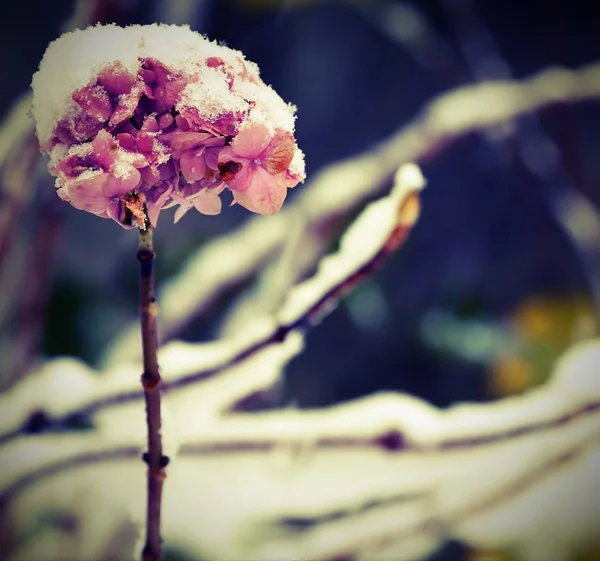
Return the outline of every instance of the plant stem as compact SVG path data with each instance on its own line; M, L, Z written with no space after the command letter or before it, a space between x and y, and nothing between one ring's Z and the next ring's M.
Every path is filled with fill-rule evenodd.
M146 540L142 555L142 561L159 561L162 554L160 531L161 499L163 482L166 474L165 469L169 459L162 454L161 427L161 379L158 368L157 353L158 344L156 319L158 308L155 300L153 266L155 255L152 238L153 229L147 224L145 230L139 229L139 243L137 255L140 275L140 316L143 352L143 373L141 379L145 397L148 434L148 451L142 456L148 466L147 495Z

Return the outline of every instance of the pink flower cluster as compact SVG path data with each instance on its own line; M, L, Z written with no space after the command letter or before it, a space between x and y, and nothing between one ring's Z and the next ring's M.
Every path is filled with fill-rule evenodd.
M57 179L58 195L75 207L115 221L125 228L144 227L145 213L154 226L161 210L178 205L175 222L192 207L209 216L221 211L220 195L226 187L232 192L234 201L254 212L270 216L280 209L289 188L304 180L304 161L293 135L293 111L259 76L257 67L244 59L241 53L213 43L185 28L170 26L135 26L128 28L109 26L101 32L123 42L122 34L129 31L127 40L139 50L121 59L106 61L107 56L95 52L102 47L86 45L86 30L76 32L78 44L94 53L89 58L91 69L68 76L69 56L78 58L71 63L85 64L85 53L69 54L73 47L73 36L61 49L60 38L51 45L44 58L57 58L57 64L44 59L34 79L34 113L41 149L51 155L49 170ZM54 98L48 103L44 83L57 72L58 64L67 84L48 95ZM155 58L148 42L162 29L166 30L165 40L169 45L159 47ZM100 25L90 29L89 41L98 43ZM84 81L84 85L74 89L68 85ZM187 49L184 56L174 50ZM181 46L178 31L185 40Z

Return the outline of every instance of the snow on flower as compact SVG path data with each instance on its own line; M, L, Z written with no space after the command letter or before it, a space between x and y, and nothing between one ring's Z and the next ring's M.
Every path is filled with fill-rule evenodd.
M174 216L177 222L191 207L208 216L221 211L220 195L226 187L232 192L234 201L254 212L267 215L276 213L284 202L288 190L304 180L304 158L294 139L294 107L286 103L260 78L257 66L246 60L240 52L212 42L186 27L153 24L123 28L113 25L92 27L67 33L50 44L33 79L33 114L42 151L50 155L49 171L55 176L59 196L76 208L116 221L125 228L144 227L145 211L154 226L162 209L179 206Z

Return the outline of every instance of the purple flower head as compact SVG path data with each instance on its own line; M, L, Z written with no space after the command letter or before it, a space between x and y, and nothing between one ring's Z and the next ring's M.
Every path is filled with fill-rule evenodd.
M268 215L279 211L289 189L304 180L304 159L294 140L294 108L286 103L260 79L257 67L238 52L210 41L186 27L155 25L122 28L114 25L90 27L65 34L50 44L33 79L33 114L42 151L50 155L49 171L55 176L59 196L76 208L116 221L125 228L144 227L145 211L154 226L162 209L177 206L175 221L192 208L210 216L221 211L220 195L226 187L233 192L234 201L254 212Z

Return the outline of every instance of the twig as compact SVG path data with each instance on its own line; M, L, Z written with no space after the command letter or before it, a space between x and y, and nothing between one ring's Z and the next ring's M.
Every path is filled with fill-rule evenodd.
M161 427L161 379L158 368L157 353L158 344L156 318L158 311L155 299L154 286L153 263L155 256L152 237L152 229L148 223L146 229L139 229L139 244L137 256L140 264L140 314L143 354L143 365L142 384L144 391L148 432L148 450L143 457L148 466L146 541L142 554L142 561L158 561L162 554L160 531L160 522L162 489L168 458L162 454Z
M338 407L337 417L335 408L321 411L312 410L258 414L249 417L245 414L231 415L222 420L218 436L208 437L196 442L188 441L180 446L179 455L215 456L219 455L265 453L283 447L300 449L303 445L309 446L312 451L323 451L378 450L391 454L429 454L463 450L474 450L549 432L582 420L597 417L600 410L600 401L594 400L563 413L513 427L490 431L484 434L470 433L447 437L425 444L413 440L403 430L402 421L388 421L386 427L373 424L369 434L357 434L356 428L351 426L347 431L336 430L339 425L339 420L348 414L344 405ZM371 406L375 411L382 402L378 395L373 398L363 398L360 402L366 407ZM244 430L236 437L236 424L239 428L243 422ZM398 412L405 405L398 400ZM319 425L319 434L315 436L315 425ZM253 434L245 439L244 434ZM262 435L257 438L253 435Z

